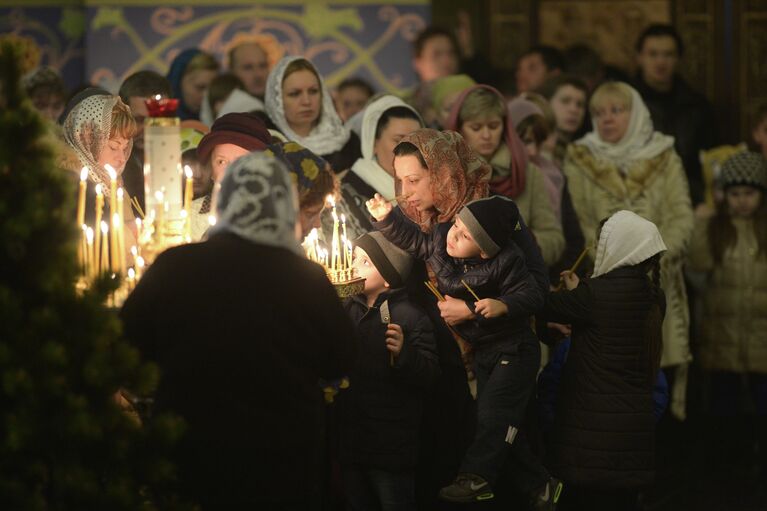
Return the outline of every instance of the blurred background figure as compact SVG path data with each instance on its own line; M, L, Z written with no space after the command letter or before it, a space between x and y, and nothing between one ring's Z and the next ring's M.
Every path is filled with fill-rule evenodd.
M39 67L26 75L22 80L23 86L27 94L30 98L35 108L47 119L55 123L64 110L67 94L63 80L55 70L49 67Z
M353 115L362 110L370 99L374 96L375 92L371 85L361 78L352 77L344 80L337 87L334 94L334 102L339 115L344 122L348 121Z

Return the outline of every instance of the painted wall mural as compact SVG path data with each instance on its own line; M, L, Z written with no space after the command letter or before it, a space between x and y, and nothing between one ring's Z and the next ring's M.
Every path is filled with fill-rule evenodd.
M163 2L163 6L131 5L131 0L119 1L87 1L88 7L30 7L0 8L0 30L34 38L41 47L42 62L64 71L67 82L71 87L86 80L115 91L126 76L140 69L151 69L164 74L175 56L184 48L197 47L216 55L225 66L227 50L240 39L256 37L275 54L302 54L314 61L331 87L350 75L368 79L378 90L400 92L414 84L416 79L411 67L411 43L417 33L429 23L431 10L429 0L406 0L399 2L378 3L362 0L358 3L306 2L282 1L273 5L255 5L251 2L222 6L201 3Z

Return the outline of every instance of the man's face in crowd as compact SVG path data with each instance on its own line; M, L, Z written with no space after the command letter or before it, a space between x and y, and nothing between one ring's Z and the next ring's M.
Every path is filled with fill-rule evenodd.
M549 73L542 57L539 53L532 53L521 58L517 66L516 75L517 92L520 93L531 91L536 89L545 82L548 77Z
M247 92L252 95L260 98L264 97L267 78L270 70L267 55L259 45L254 43L249 43L240 45L234 49L232 55L231 70L243 83Z
M421 80L425 82L455 74L458 72L459 65L457 52L451 41L447 36L441 35L435 35L427 40L424 45L420 56L414 59L414 66Z
M637 60L642 77L647 84L651 86L661 86L671 84L679 61L679 54L675 39L670 36L662 35L664 36L651 36L646 38L638 55Z

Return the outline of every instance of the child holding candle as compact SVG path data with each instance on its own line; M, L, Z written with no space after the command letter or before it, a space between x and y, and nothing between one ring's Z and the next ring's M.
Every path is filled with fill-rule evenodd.
M438 378L439 367L432 324L424 311L409 299L405 286L413 261L409 255L389 242L378 232L362 235L356 242L354 265L359 276L366 279L363 292L346 300L343 305L356 326L359 340L357 360L350 374L350 388L339 394L337 400L340 419L340 459L349 509L415 510L414 468L417 460L419 428L422 412L425 389Z
M552 478L530 450L521 427L528 402L533 392L540 359L540 346L530 327L530 316L543 306L545 294L527 269L524 255L512 240L513 232L521 226L519 212L513 200L500 196L471 201L457 213L454 224L440 223L429 233L425 233L414 223L406 219L399 210L392 211L392 205L377 194L368 203L369 212L378 221L373 225L396 245L428 263L435 271L439 288L446 296L438 304L443 319L471 344L474 354L474 369L477 380L477 431L454 482L440 491L441 499L453 502L470 502L492 499L499 474L508 457L514 464L521 487L530 490L537 509L555 509L562 483ZM475 300L472 291L482 299Z

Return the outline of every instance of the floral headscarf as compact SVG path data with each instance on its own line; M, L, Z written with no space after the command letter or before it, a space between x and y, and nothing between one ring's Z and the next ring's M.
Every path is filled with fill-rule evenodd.
M430 211L420 212L414 207L408 206L406 202L400 200L400 206L408 217L418 224L424 232L430 231L435 224L451 221L457 212L469 201L488 196L488 183L491 173L491 167L468 145L459 133L448 131L439 131L428 128L423 128L403 137L400 143L410 142L419 150L427 165L430 178L430 184L435 206ZM400 196L402 188L401 180L396 179L396 192Z
M216 209L218 220L215 226L211 228L210 233L231 232L253 243L283 248L287 249L299 255L304 255L295 236L295 224L297 220L297 211L294 201L293 184L284 164L274 157L261 152L254 152L238 159L228 167L219 192Z
M112 112L115 105L122 102L118 96L97 94L85 98L73 108L64 121L64 139L74 151L82 165L88 168L90 179L97 184L101 183L107 192L109 189L110 177L106 169L98 163L99 155L107 143L111 132ZM127 161L132 149L132 140L129 141L125 151L125 161ZM116 169L119 176L123 169Z
M313 188L317 179L321 172L325 172L329 173L332 179L332 173L331 168L328 162L315 154L298 143L290 141L291 142L280 142L269 145L265 151L265 154L273 156L280 160L286 166L298 188L299 195L302 195Z
M350 132L343 124L337 113L330 93L316 68L306 58L295 56L288 56L281 59L270 73L267 80L265 95L266 112L277 127L289 140L295 140L317 155L327 155L342 149L349 140ZM308 136L302 137L296 134L290 127L285 116L282 93L282 89L285 71L290 64L297 60L305 60L315 69L315 73L319 80L322 98L320 117L317 124Z

